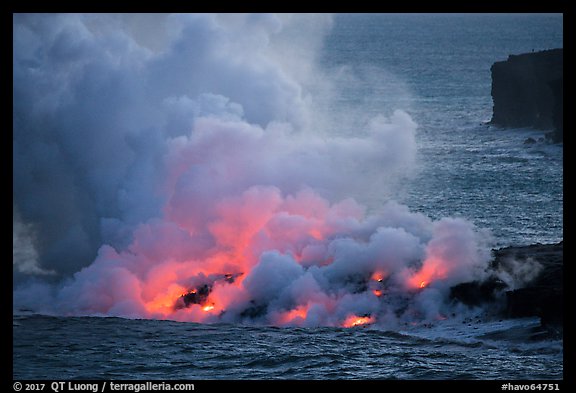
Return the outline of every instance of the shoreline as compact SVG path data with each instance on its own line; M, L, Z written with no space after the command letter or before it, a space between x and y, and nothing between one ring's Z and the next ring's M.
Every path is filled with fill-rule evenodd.
M549 244L535 244L524 246L510 246L492 250L493 258L489 266L488 276L483 281L475 281L459 284L451 288L451 298L469 306L488 306L492 305L497 309L496 313L501 317L506 319L530 317L540 317L540 328L552 336L563 336L563 297L563 240L557 243Z

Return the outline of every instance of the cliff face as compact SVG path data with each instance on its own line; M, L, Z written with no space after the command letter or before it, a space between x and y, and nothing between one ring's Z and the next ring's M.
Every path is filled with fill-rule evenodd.
M506 61L497 62L491 67L492 81L493 115L491 123L503 127L531 127L544 130L549 129L554 130L547 136L555 142L561 142L563 138L563 49L553 49L539 52L516 55L510 55Z

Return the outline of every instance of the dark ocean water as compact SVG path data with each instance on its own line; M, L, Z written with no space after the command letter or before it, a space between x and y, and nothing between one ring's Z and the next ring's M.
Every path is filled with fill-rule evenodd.
M358 106L367 117L400 108L406 110L419 125L417 132L418 160L416 172L396 189L390 197L433 218L461 216L492 232L497 246L557 242L563 238L563 145L526 145L522 143L529 137L539 140L546 132L526 129L504 130L486 124L492 117L491 78L490 67L494 62L506 60L510 55L563 47L562 15L547 14L387 15L357 15L337 16L333 34L328 38L324 61L329 68L350 71L342 98L350 106ZM381 200L382 195L374 195L374 200Z
M493 62L504 60L509 55L564 46L562 15L338 15L321 57L322 65L331 71L344 70L348 80L340 98L351 107L361 108L367 117L403 108L417 121L418 168L390 197L433 218L462 216L491 231L498 246L556 242L563 238L563 151L561 145L523 144L527 137L541 138L545 131L528 130L502 130L485 124L492 114L490 67ZM282 328L217 324L209 325L164 321L93 317L57 317L15 312L13 340L14 379L558 379L563 377L563 342L536 336L537 319L494 321L455 318L424 326L405 326L393 331L365 328Z
M476 320L449 321L435 326L409 327L395 331L386 331L375 328L280 328L216 324L212 325L164 321L93 317L56 317L32 315L14 316L14 379L165 379L235 379L505 379L562 379L562 342L557 340L538 340L533 331L538 325L537 319L522 319L487 323Z

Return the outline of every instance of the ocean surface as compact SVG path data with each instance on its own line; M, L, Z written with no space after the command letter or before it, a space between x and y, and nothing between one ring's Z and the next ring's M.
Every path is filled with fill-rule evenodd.
M449 321L426 327L409 327L396 331L385 331L370 327L342 328L289 328L187 323L150 320L133 320L109 317L57 317L31 315L14 317L14 379L113 379L195 380L212 379L493 379L513 380L528 379L562 379L562 342L557 340L539 340L531 333L540 324L536 318L508 321L481 322L477 320Z
M417 124L418 163L415 174L404 182L390 197L433 218L461 216L492 232L496 246L522 245L557 242L563 238L563 145L523 144L528 137L539 139L545 132L527 129L505 130L487 125L492 116L491 79L490 67L494 62L506 60L509 55L563 47L562 16L547 14L534 15L484 14L448 15L395 15L344 15L337 17L333 34L329 36L324 60L328 67L352 68L355 75L342 97L351 106L360 106L367 116L396 109L405 109Z
M563 47L562 15L480 15L370 15L338 15L319 60L331 72L340 72L348 81L340 97L348 106L361 109L367 117L400 109L407 111L417 124L417 167L389 196L375 195L369 198L392 198L432 218L461 216L492 232L495 247L557 242L563 239L563 145L523 144L528 137L539 140L546 132L528 129L504 130L488 125L492 111L490 65L513 54ZM392 332L373 327L339 328L282 328L219 324L207 325L151 320L136 320L106 317L70 317L44 316L16 310L13 319L13 379L395 379L563 379L563 341L536 335L538 319L494 320L452 318L429 325L404 326Z

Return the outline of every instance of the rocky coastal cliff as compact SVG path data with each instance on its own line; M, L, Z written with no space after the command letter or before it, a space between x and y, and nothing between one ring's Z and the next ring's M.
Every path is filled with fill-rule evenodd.
M507 247L493 251L493 259L489 270L491 274L483 281L476 281L457 285L451 289L451 295L454 300L472 306L494 304L502 318L512 318L536 316L540 318L542 327L560 334L563 330L563 241L556 244L538 244L520 247Z
M544 130L552 130L546 135L549 140L556 143L563 141L563 48L516 55L510 55L507 60L494 63L491 68L492 80L493 115L490 123L502 127L531 127Z

